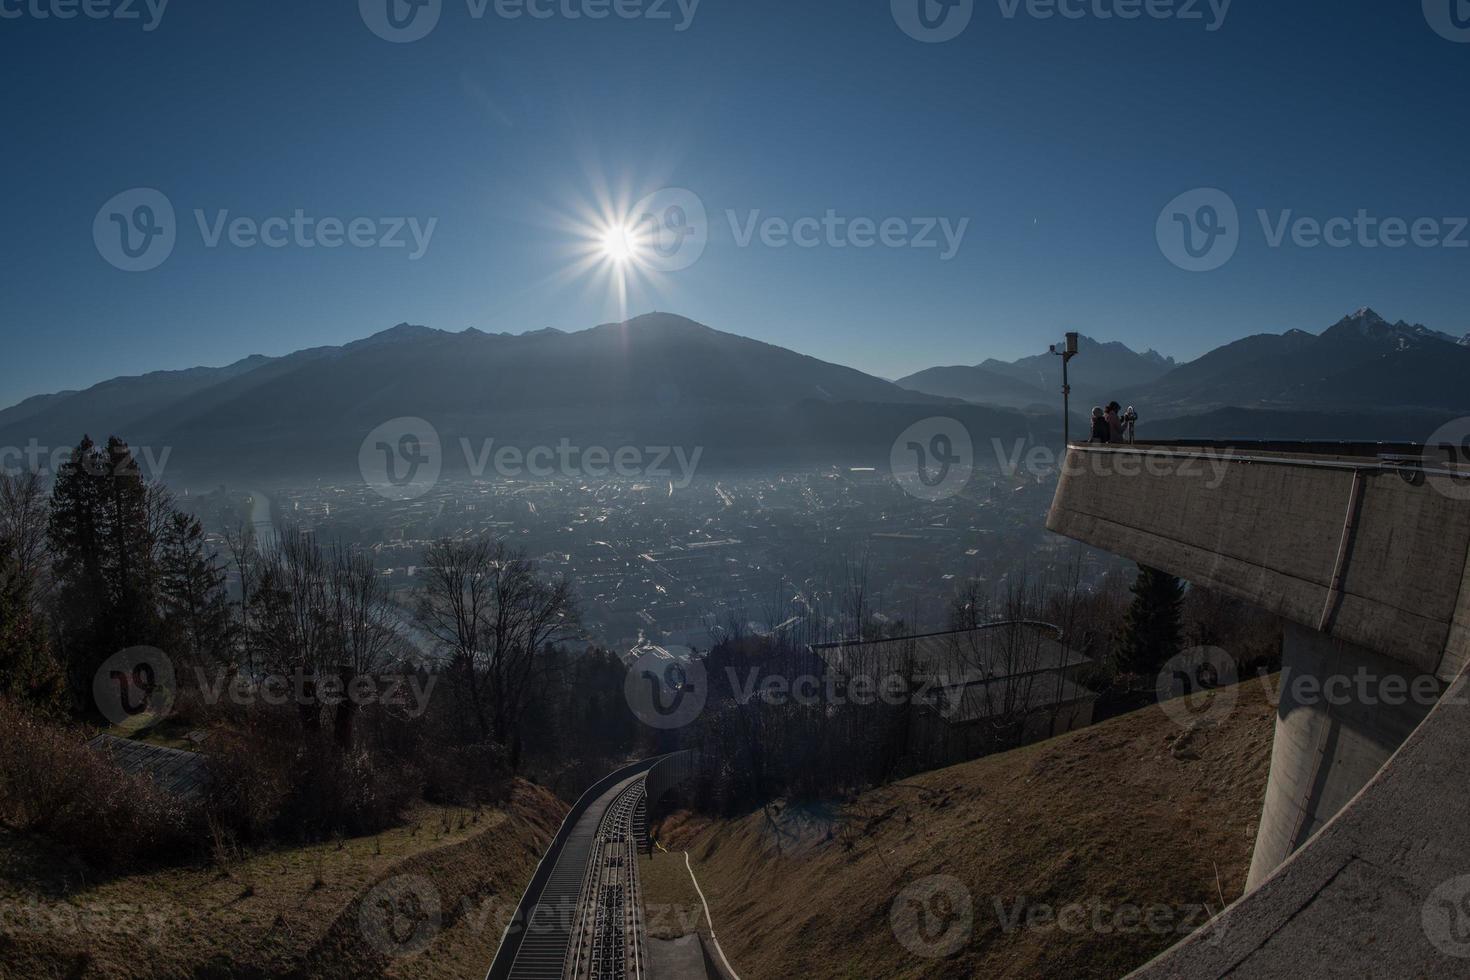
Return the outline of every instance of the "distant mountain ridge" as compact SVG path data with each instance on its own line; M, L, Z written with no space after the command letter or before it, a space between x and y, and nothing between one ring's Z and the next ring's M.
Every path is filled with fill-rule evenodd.
M1470 333L1462 337L1402 321L1391 323L1370 308L1359 309L1316 335L1303 330L1254 334L1221 346L1192 361L1177 364L1152 352L1137 354L1121 344L1099 344L1085 337L1071 371L1073 412L1085 413L1091 405L1113 400L1137 406L1146 417L1204 416L1231 407L1271 412L1292 411L1318 414L1318 418L1347 418L1343 413L1370 411L1457 413L1470 412ZM1043 353L1011 363L988 360L973 368L929 369L899 380L898 384L923 392L959 397L978 403L1024 408L1028 396L1056 409L1060 392L1058 357ZM1023 393L997 381L1000 376L1012 382L1030 377L1037 382Z
M136 445L170 449L173 467L189 475L248 472L254 477L351 472L365 434L392 418L428 419L448 447L461 440L527 447L567 439L586 445L702 445L712 459L744 464L841 459L884 460L899 432L920 419L943 415L961 419L980 446L991 438L1053 440L1059 427L1060 359L1050 354L929 369L893 382L662 312L573 332L545 328L521 334L446 331L404 323L341 346L309 348L279 357L253 356L219 368L196 368L117 378L81 390L36 396L0 412L0 447L69 447L85 433L99 439L116 433ZM1246 336L1184 364L1154 352L1083 336L1071 372L1073 415L1112 399L1138 407L1145 424L1175 418L1168 430L1204 437L1262 432L1274 424L1319 438L1345 438L1359 433L1365 412L1392 428L1470 413L1470 340L1402 321L1392 323L1364 307L1316 335L1299 329ZM1429 433L1402 431L1397 438L1418 441Z
M1058 409L1062 384L1060 357L1046 352L1010 362L988 359L972 367L932 368L897 380L899 386L926 393L961 398L974 402L1023 409L1041 407L1054 412ZM1177 365L1175 361L1152 350L1137 353L1118 341L1102 342L1082 334L1079 338L1079 354L1070 378L1074 405L1105 403L1113 390L1130 388L1161 378Z
M912 391L848 368L664 313L568 333L548 328L518 335L444 331L405 323L339 347L314 348L275 358L250 358L230 366L114 379L78 392L30 400L0 415L0 445L72 446L85 432L99 439L117 433L135 445L171 448L173 473L350 474L364 436L386 421L407 417L428 420L448 448L462 440L528 447L568 440L584 446L703 446L711 462L804 458L885 458L895 437L914 421L941 413L957 416L987 435L1026 437L1034 424L1022 415ZM454 455L446 447L445 468L454 467Z

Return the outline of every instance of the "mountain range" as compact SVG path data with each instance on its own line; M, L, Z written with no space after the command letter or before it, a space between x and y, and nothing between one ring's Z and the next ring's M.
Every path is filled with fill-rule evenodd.
M1392 324L1371 309L1364 307L1317 334L1301 330L1251 335L1213 350L1182 365L1150 351L1139 355L1120 344L1100 344L1084 336L1071 369L1073 411L1080 414L1114 399L1157 419L1218 413L1227 408L1324 414L1374 411L1464 414L1470 407L1470 334L1460 337L1401 321ZM1059 358L1042 354L1007 365L990 359L972 367L932 368L897 381L912 390L985 404L1027 408L1042 399L1055 410L1060 391ZM1037 383L1017 388L1026 370L1032 373Z
M956 416L974 430L1013 438L1051 435L1047 427L1021 413L915 392L866 374L664 313L574 332L550 329L515 335L468 330L456 333L406 323L345 346L307 349L279 358L253 357L222 368L164 372L106 381L86 390L34 397L0 413L0 446L72 446L86 433L97 439L116 433L135 446L170 450L169 477L194 481L229 475L268 480L353 473L364 436L386 421L405 417L426 419L446 446L445 467L464 466L463 453L448 451L465 438L478 450L488 440L525 449L566 439L577 446L701 446L705 467L805 460L885 462L894 438L913 422L938 414Z
M86 433L99 440L115 433L137 446L169 449L171 477L193 481L243 475L262 480L352 473L363 438L378 425L401 416L427 419L448 447L462 439L528 448L567 439L580 446L702 446L706 467L802 462L885 463L894 438L914 421L938 415L960 418L979 442L991 438L1057 441L1061 359L1050 354L929 369L893 382L661 312L575 332L546 329L517 335L445 331L405 323L344 346L311 348L280 357L253 356L229 365L116 378L82 390L37 396L0 412L0 447L71 447ZM1385 439L1421 440L1442 419L1470 412L1470 339L1385 319L1363 308L1318 334L1297 330L1249 335L1187 363L1084 336L1069 370L1076 416L1112 398L1136 406L1160 434L1227 437L1363 438L1366 426Z

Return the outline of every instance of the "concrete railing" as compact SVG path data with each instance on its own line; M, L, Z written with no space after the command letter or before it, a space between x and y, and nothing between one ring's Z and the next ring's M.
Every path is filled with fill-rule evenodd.
M1413 466L1399 459L1409 447L1379 446L1379 455L1327 454L1330 444L1312 444L1313 454L1283 453L1276 444L1196 444L1071 447L1047 523L1051 530L1251 602L1329 636L1378 652L1448 683L1470 660L1470 471L1457 470L1433 458Z
M1049 529L1264 607L1295 624L1283 637L1284 666L1290 676L1326 680L1366 673L1405 690L1428 683L1431 696L1390 704L1381 699L1300 700L1295 685L1283 686L1266 799L1248 883L1256 885L1343 808L1422 721L1442 687L1457 676L1470 658L1470 477L1437 452L1421 456L1417 446L1195 442L1182 445L1071 446L1048 521Z

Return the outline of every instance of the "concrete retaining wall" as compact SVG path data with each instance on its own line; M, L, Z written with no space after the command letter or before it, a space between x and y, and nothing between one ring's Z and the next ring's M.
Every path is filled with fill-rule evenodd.
M1150 448L1072 447L1047 523L1051 530L1249 601L1294 621L1386 655L1448 682L1470 658L1470 499L1444 492L1438 482L1380 467L1376 461L1294 456L1265 459L1213 452L1179 452Z

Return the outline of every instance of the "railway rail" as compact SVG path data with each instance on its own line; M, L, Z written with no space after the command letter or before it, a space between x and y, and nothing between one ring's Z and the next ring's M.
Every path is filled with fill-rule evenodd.
M690 753L677 753L626 767L601 780L576 802L529 884L487 976L487 980L650 980L638 861L640 843L645 842L650 795L655 800L690 773Z

